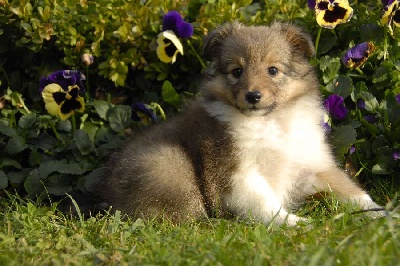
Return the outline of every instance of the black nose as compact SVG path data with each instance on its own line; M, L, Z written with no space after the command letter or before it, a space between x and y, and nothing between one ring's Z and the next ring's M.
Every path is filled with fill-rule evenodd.
M260 92L258 91L250 91L246 93L245 98L247 102L251 104L255 104L259 102L262 96Z

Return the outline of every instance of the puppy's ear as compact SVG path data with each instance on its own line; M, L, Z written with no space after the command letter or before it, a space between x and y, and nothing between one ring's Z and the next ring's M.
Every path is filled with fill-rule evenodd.
M300 28L296 26L290 24L284 23L276 23L271 26L272 27L279 27L281 31L287 39L292 46L295 52L301 54L307 58L310 59L315 56L315 49L310 35L306 33Z
M208 60L210 61L214 58L218 57L220 53L220 48L222 43L232 32L235 27L239 27L241 25L237 22L233 22L235 23L226 23L220 26L207 35L204 41L203 52L204 57Z

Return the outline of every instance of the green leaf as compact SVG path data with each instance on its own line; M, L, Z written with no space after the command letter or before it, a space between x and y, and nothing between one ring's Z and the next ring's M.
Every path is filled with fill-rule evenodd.
M32 169L30 168L25 168L20 171L16 172L17 171L11 171L7 173L10 184L18 186L19 185L23 182L28 175L29 173Z
M7 158L6 158L2 161L1 161L0 165L0 169L4 168L5 167L11 166L17 169L22 169L22 167L20 163L15 160Z
M370 93L365 91L361 91L363 92L360 92L360 96L365 102L365 108L367 111L374 112L378 110L379 108L379 103L375 97Z
M94 142L96 134L97 131L99 127L95 124L87 121L88 122L85 122L82 128L82 130L86 132L88 135L91 142Z
M344 98L345 98L350 95L354 88L351 78L347 76L340 75L327 85L326 88L331 92L341 96Z
M88 134L84 131L80 129L78 129L74 134L73 138L76 145L82 155L87 155L93 151L94 149L94 144L92 140L90 139Z
M113 107L113 108L109 110L108 119L110 126L111 129L117 132L121 132L131 124L131 110L130 106L122 105L118 105Z
M18 136L17 130L13 128L10 128L8 124L9 123L4 120L0 120L0 133L9 137Z
M340 60L339 58L332 58L328 56L325 56L320 58L320 68L323 73L323 80L326 85L328 83L338 76L339 70L341 65Z
M354 144L356 140L356 135L357 137L356 131L353 127L349 126L345 126L339 127L334 130L331 136L332 136L333 140L333 145L335 148L336 155L340 158L342 158L348 151L352 144Z
M24 138L20 136L15 136L10 139L5 148L5 152L9 154L16 154L21 152L27 148L28 148L28 146Z
M378 175L383 175L391 173L387 170L387 165L384 163L377 163L379 164L375 164L372 169L372 173Z
M41 133L38 138L31 141L35 146L35 147L40 149L44 151L47 151L53 149L55 146L56 148L57 141L55 138L46 133Z
M40 178L43 179L47 178L51 173L56 172L60 173L78 175L83 174L86 170L79 165L81 164L75 163L69 163L65 160L50 160L42 163L39 167Z
M4 189L7 188L8 184L8 180L7 176L4 172L0 170L0 189Z
M53 195L59 196L66 195L64 194L70 192L72 188L70 184L70 180L67 176L59 174L52 174L46 181L46 187L48 192Z
M102 119L107 121L107 117L108 118L107 114L110 108L112 107L110 103L109 103L105 101L97 100L92 103L94 107L96 112Z
M355 104L356 102L357 104L357 100L361 97L360 94L363 91L368 91L368 89L365 83L366 82L361 81L356 83L354 88L352 92L351 93L351 98Z
M35 169L30 172L25 180L24 185L24 187L27 193L27 198L35 198L43 194L44 190L44 185L40 177L39 173L39 169Z
M56 126L57 130L67 132L71 132L72 130L72 125L70 120L64 120L66 121L59 120L61 121L58 121Z
M19 127L23 129L27 129L32 128L35 126L37 121L38 121L35 113L30 113L21 117L18 123Z
M390 71L386 66L382 65L377 69L376 70L374 74L373 73L372 82L374 83L378 83L383 82L388 80Z
M162 92L161 93L163 100L172 105L175 107L179 107L180 103L180 99L179 95L175 90L171 83L168 81L164 81L162 88Z

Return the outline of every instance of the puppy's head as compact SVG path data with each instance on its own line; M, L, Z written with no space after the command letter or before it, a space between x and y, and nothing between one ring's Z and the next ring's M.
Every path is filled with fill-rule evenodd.
M204 56L212 62L206 72L206 78L202 92L206 100L221 101L235 107L247 115L264 115L305 95L311 94L318 95L318 84L313 70L308 61L314 54L314 48L310 37L298 28L290 24L275 23L269 27L263 26L252 26L248 27L238 23L228 23L221 26L207 36L204 46Z

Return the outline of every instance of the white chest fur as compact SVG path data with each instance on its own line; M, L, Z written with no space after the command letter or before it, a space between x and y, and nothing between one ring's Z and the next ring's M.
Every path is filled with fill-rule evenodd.
M289 219L288 223L295 223L299 217L290 215L282 208L296 198L300 198L315 192L315 188L318 184L314 174L328 169L334 165L334 161L325 140L323 129L320 124L324 113L323 109L315 102L309 99L300 100L284 109L275 111L265 116L246 116L236 109L222 103L215 102L207 105L207 111L221 121L228 123L236 146L238 150L240 165L238 170L232 177L233 191L225 199L227 207L238 215L245 216L250 214L258 219L264 220L269 219L277 214L276 219L282 220Z

